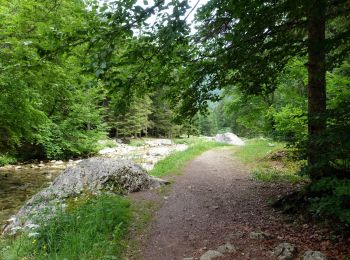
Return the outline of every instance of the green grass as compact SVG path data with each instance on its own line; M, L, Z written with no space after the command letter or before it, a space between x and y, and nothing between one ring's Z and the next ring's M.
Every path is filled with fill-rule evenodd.
M235 153L235 157L236 156L243 162L249 164L253 163L254 164L256 163L263 158L273 151L275 151L283 148L285 144L281 143L275 142L268 141L270 140L259 138L261 139L252 139L245 141L246 145L241 147L239 147Z
M131 208L133 215L133 219L130 225L130 231L128 235L126 240L127 246L120 259L142 259L142 256L140 254L140 249L144 243L145 238L145 234L147 234L147 230L150 226L150 224L153 219L154 213L161 207L162 203L154 201L150 201L144 200L139 201L131 200Z
M3 248L1 252L0 259L67 259L71 260L80 259L119 259L125 247L125 240L132 217L129 200L115 195L101 195L79 204L76 208L57 214L57 216L46 224L41 226L37 231L38 235L34 237L29 237L27 233L18 236L12 240L3 241Z
M273 168L256 168L252 170L253 179L266 182L284 182L297 183L303 180L304 180L304 178L293 171L287 169L281 170Z
M186 163L187 162L206 151L218 147L227 146L227 145L215 142L210 141L206 141L198 138L194 139L189 139L191 140L181 139L176 142L179 143L185 143L187 140L189 147L186 151L176 152L170 155L163 160L159 161L155 166L153 170L150 171L150 174L157 177L161 177L172 174L179 174Z
M270 140L259 138L261 139L253 139L246 141L246 145L236 149L234 155L251 168L252 178L256 180L267 182L286 182L295 183L308 180L304 177L299 175L301 168L305 162L301 161L295 161L289 158L282 158L279 160L274 161L269 158L269 154L275 151L281 150L285 150L283 143L274 142Z

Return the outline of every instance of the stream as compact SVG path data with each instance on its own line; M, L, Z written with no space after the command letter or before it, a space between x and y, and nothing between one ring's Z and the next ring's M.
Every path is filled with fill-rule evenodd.
M52 161L48 163L15 165L11 165L0 167L0 226L6 223L10 216L16 213L21 206L36 193L42 189L48 187L51 183L65 168L74 164L75 162L70 160L69 162L56 161Z
M45 163L11 165L0 167L0 227L6 224L7 220L18 211L23 204L39 191L49 186L54 179L65 169L76 164L82 160L57 161L53 160ZM171 153L177 151L181 151L186 150L188 146L184 144L174 144L171 140L165 139L153 139L146 141L143 145L137 146L133 146L117 143L115 147L102 149L97 156L102 157L107 157L117 159L126 159L131 160L140 165L146 170L151 170L158 161L163 159Z

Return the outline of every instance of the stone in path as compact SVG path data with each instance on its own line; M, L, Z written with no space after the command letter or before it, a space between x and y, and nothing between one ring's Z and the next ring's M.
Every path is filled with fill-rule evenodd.
M273 252L273 255L277 257L280 260L290 260L294 259L296 254L296 250L295 246L289 243L283 242L285 243L280 243L275 249Z
M218 251L214 250L208 250L207 252L203 254L200 258L200 260L211 260L219 257L223 257L224 255Z
M227 242L226 244L222 245L217 248L217 251L223 254L228 253L232 253L236 252L236 249L231 243Z
M302 259L303 260L327 260L327 257L325 255L318 251L306 251L303 256Z

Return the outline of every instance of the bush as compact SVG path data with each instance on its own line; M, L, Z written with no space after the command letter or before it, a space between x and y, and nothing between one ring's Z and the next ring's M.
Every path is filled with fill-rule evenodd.
M346 225L350 225L350 179L340 179L333 177L327 177L321 179L310 186L310 191L314 194L310 200L311 202L311 207L310 209L313 214L317 216L332 218L336 218Z
M0 166L3 166L9 164L13 164L17 162L16 158L12 156L8 155L0 155Z

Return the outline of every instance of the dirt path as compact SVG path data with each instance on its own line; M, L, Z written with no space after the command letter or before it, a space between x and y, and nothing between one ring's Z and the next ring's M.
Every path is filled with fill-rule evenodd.
M222 148L206 152L191 162L186 166L182 175L176 178L169 194L164 199L164 204L155 215L147 241L140 255L142 259L161 260L190 258L197 259L204 253L211 249L215 250L219 246L229 242L236 248L236 252L226 254L221 259L274 259L271 255L272 250L281 242L290 242L297 247L299 255L308 249L320 250L330 256L338 255L337 259L343 259L340 255L347 252L338 252L342 245L332 244L323 233L312 226L305 225L297 226L284 222L280 214L267 205L269 198L284 194L292 188L286 185L266 184L252 181L245 166L232 157L232 149ZM252 238L251 232L265 231L271 235L262 239ZM146 194L141 193L139 196L147 198Z

